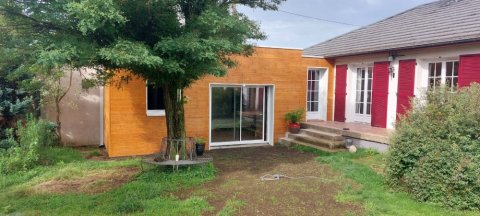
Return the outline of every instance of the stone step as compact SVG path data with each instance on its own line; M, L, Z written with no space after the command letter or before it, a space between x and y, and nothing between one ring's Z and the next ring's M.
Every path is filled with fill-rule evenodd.
M295 134L289 133L287 137L288 138L295 140L301 141L302 142L309 143L313 145L315 145L326 148L333 149L339 148L343 148L344 144L344 141L337 141L325 139L323 139L315 137L305 134Z
M342 141L342 143L345 139L343 136L337 133L331 133L317 130L313 129L300 129L301 133L314 137L321 139L329 140L334 141Z
M280 143L286 146L298 145L305 146L317 149L322 151L329 152L333 153L338 152L346 151L346 149L340 148L332 149L325 147L320 146L309 143L296 140L289 138L281 138L280 141Z
M304 129L310 129L323 132L336 134L341 135L343 134L343 130L335 128L327 127L314 124L306 123L301 123L301 128Z

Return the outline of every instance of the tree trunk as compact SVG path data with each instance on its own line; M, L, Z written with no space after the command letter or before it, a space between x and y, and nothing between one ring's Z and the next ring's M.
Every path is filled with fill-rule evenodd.
M58 138L58 142L63 146L65 146L62 140L61 125L61 121L60 119L61 113L60 100L59 102L58 99L55 101L56 115L56 123L57 125L56 130L56 134Z
M167 86L163 86L163 91L164 95L166 118L167 130L167 134L169 141L167 141L166 153L167 159L171 151L172 144L171 140L185 140L186 138L185 124L184 111L184 107L183 90L173 86L165 85ZM182 148L182 146L176 146L179 148ZM179 149L176 150L177 153Z

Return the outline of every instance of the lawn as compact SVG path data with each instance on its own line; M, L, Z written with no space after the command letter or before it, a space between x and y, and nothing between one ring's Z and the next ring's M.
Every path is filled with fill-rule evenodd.
M476 212L465 212L446 209L432 204L415 202L408 194L389 190L384 183L382 172L384 165L383 156L373 151L363 150L356 154L344 153L331 154L303 147L275 147L219 150L211 152L215 159L215 168L211 165L182 169L178 172L173 172L169 169L159 169L152 167L146 167L142 170L138 159L104 160L96 149L77 149L53 148L46 151L48 161L42 162L48 166L42 166L26 172L0 176L0 214L20 213L26 215L223 215L416 215L480 215ZM282 174L291 178L284 178L279 181L261 181L260 177L266 174Z
M403 215L407 216L422 215L480 215L480 212L472 211L459 211L448 209L429 203L422 203L415 201L408 193L390 190L387 186L382 175L383 168L385 164L383 155L371 150L362 150L355 154L351 154L347 152L341 153L327 153L309 148L301 147L296 146L295 150L313 152L319 156L315 159L322 164L328 164L335 170L341 172L343 176L353 181L361 187L355 188L349 185L344 186L342 190L337 196L338 202L351 202L362 203L366 211L366 215Z
M22 213L26 215L114 215L135 213L141 215L198 215L209 209L209 204L201 197L191 197L181 200L172 195L173 192L198 185L213 179L215 171L212 165L188 169L182 169L178 172L172 173L171 169L161 170L150 168L142 173L138 159L111 160L104 161L98 160L88 160L84 158L95 158L98 153L95 151L87 152L87 156L76 150L55 148L49 150L51 165L36 168L30 171L0 177L0 213Z

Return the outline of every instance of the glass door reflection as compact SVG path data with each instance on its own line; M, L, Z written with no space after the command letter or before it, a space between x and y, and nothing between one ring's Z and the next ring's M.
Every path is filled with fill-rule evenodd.
M242 93L242 110L241 117L242 115L241 132L241 141L264 140L264 129L263 131L264 123L264 92L265 87L244 87Z
M212 111L211 118L212 129L211 134L212 138L212 142L229 142L240 141L240 130L241 94L241 87L213 87L211 93L212 91L212 102L211 106Z
M211 91L211 138L213 143L236 143L260 141L265 141L265 103L266 99L265 92L265 87L257 87L251 86L244 87L228 86L221 87L214 86Z

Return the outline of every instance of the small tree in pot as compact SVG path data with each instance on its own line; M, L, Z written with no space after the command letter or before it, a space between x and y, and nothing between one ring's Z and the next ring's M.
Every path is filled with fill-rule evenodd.
M285 114L285 120L288 122L289 132L294 133L299 133L300 129L300 121L303 119L305 112L303 109L296 109L298 110L294 110Z

